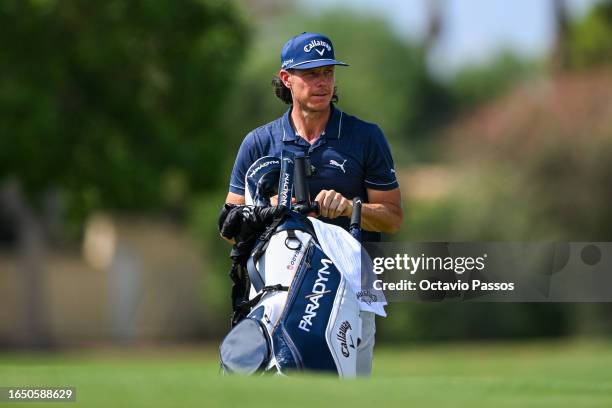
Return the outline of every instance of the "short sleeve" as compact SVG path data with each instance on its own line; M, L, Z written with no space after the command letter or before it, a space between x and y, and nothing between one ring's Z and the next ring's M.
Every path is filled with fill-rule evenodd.
M376 190L391 190L399 187L396 177L393 161L388 143L382 131L378 126L374 126L370 136L370 144L367 146L365 183L366 187Z
M252 163L256 160L258 155L253 132L251 132L244 139L239 149L231 174L229 187L229 191L236 194L244 196L245 194L245 178L246 172Z

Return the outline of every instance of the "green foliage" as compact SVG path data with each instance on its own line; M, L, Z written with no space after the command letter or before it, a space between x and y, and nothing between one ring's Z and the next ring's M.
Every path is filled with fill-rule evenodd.
M491 62L481 65L469 66L461 69L453 78L449 86L454 99L454 103L457 108L461 110L465 110L494 99L501 95L519 81L528 78L537 72L537 67L533 62L527 61L521 58L509 51L505 51L498 54Z
M608 70L588 74L568 74L549 80L546 88L529 89L520 88L487 106L449 131L440 148L446 151L447 162L439 163L447 189L435 198L412 198L408 189L406 225L398 239L412 242L435 241L518 241L607 242L612 239L612 218L608 207L612 197L612 167L609 159L612 155L611 125L607 111L602 108L610 98L610 76ZM380 325L383 336L399 340L408 336L413 339L465 339L499 337L545 336L559 336L567 334L609 335L612 331L609 304L591 304L585 312L584 305L569 304L517 305L441 303L429 304L393 305L390 315L394 317Z
M423 342L430 341L473 341L485 339L510 339L556 337L569 333L569 312L572 306L561 304L514 303L472 303L447 300L440 303L401 303L393 304L388 307L389 319L380 320L378 329L381 338L391 342L402 343L413 341Z
M522 191L531 204L530 219L534 220L535 232L556 232L558 238L567 240L604 242L612 240L612 217L608 204L612 198L612 167L609 160L612 155L612 140L609 136L612 131L610 124L601 126L599 120L608 121L607 117L593 118L593 130L585 123L585 138L576 136L569 140L563 140L553 136L542 140L540 149L525 158L522 168Z
M502 147L473 140L465 142L465 149L471 151L481 162L473 163L468 160L454 167L454 182L457 186L446 197L438 202L408 203L409 208L415 208L415 213L408 214L409 224L413 226L405 238L411 240L425 240L429 239L487 241L505 240L584 241L608 241L612 238L611 231L612 220L607 204L612 196L609 180L612 176L612 170L606 158L612 154L612 143L603 136L595 136L586 142L580 138L564 139L550 135L531 141L534 151L523 151L518 157L507 152L520 149L519 144ZM522 133L522 126L515 121L516 130Z
M34 1L9 0L0 4L0 59L2 66L0 83L0 174L14 174L31 193L36 194L49 188L60 188L71 205L83 213L94 207L119 208L157 208L166 200L177 201L190 190L217 186L221 179L217 168L223 160L222 132L218 120L221 104L232 84L232 69L240 62L246 44L247 30L230 3L204 0L176 1Z
M596 5L588 14L585 18L572 26L570 34L569 48L570 60L572 66L579 69L602 65L608 65L612 64L612 1L605 1Z

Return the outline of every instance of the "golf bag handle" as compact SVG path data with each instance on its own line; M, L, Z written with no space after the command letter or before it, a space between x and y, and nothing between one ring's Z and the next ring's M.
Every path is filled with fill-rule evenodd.
M350 225L349 230L350 234L356 239L361 242L361 215L362 201L360 197L354 197L352 201L353 207Z
M312 174L312 166L311 168L309 157L302 155L296 155L294 159L294 172L293 179L296 202L293 206L294 210L302 214L307 214L313 212L318 214L320 209L317 202L310 202L311 199L309 187L307 180Z

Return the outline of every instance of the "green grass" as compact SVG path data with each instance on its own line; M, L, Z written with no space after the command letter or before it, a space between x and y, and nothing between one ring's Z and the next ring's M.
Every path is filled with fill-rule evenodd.
M375 353L374 372L371 379L341 380L332 377L308 375L288 377L220 377L214 348L188 349L125 349L48 355L0 354L0 386L77 386L77 403L52 403L48 406L85 407L267 407L271 406L320 408L330 406L342 408L361 407L496 407L612 407L612 343L579 342L575 343L549 343L485 344L396 347L378 347ZM20 403L12 405L19 407L48 405ZM12 404L0 403L0 408Z

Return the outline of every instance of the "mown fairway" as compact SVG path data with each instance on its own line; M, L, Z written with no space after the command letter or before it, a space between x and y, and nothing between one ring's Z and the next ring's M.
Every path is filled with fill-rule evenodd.
M271 377L219 377L215 348L149 349L136 348L50 355L42 354L0 354L0 386L77 386L77 403L53 403L48 406L119 407L268 407L275 406L320 408L330 406L346 408L354 407L475 407L612 407L612 342L546 343L548 342L522 344L476 344L398 347L387 346L376 349L374 375L370 379L341 381L335 378L311 375L287 378ZM48 405L23 403L15 404L0 403L0 406L37 407Z

